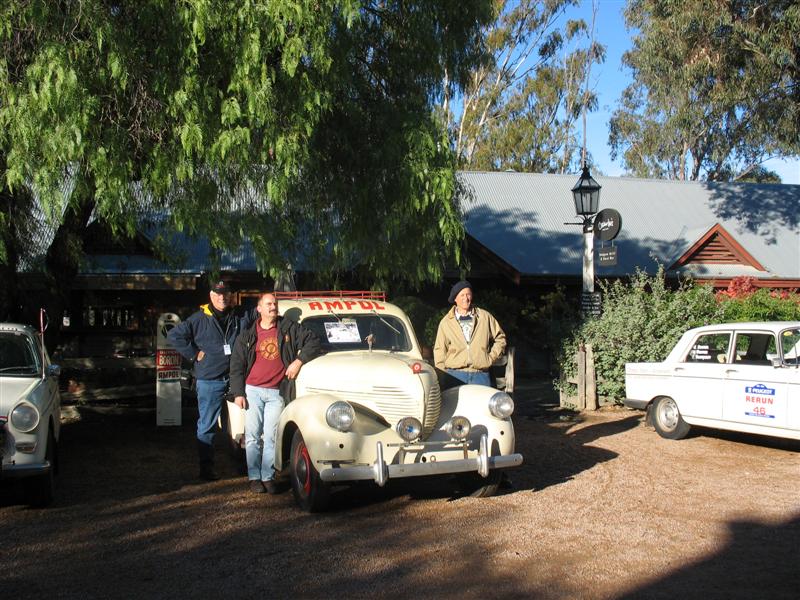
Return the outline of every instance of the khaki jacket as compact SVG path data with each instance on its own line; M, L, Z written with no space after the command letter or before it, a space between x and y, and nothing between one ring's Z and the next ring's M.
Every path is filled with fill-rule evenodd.
M434 346L434 361L437 368L442 370L449 369L456 369L470 371L485 371L489 369L496 359L502 355L506 346L506 336L496 319L489 312L475 307L475 324L470 343L466 342L461 328L455 318L455 305L440 321Z

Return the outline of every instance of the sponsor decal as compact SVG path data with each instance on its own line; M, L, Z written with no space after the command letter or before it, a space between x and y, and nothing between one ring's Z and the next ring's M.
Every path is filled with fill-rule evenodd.
M745 387L745 416L774 419L776 415L767 413L767 407L774 404L775 389L767 387L767 386L761 383Z
M378 302L366 300L336 300L334 301L315 301L308 304L308 309L312 311L317 310L323 311L336 310L351 310L357 308L364 310L385 310L385 307Z
M180 376L181 356L176 350L170 349L157 349L156 354L156 359L157 381L180 381Z

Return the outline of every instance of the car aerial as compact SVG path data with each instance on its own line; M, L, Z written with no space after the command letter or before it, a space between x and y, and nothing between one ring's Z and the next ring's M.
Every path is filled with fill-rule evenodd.
M58 385L59 367L51 363L40 333L28 325L0 322L0 479L3 483L16 479L23 479L26 499L30 505L40 507L48 505L53 501L58 463L58 448L61 402Z
M385 301L383 293L329 293L278 292L280 314L301 323L319 337L324 354L304 365L296 381L296 397L283 410L277 430L275 464L281 478L288 476L298 505L309 512L326 509L332 487L366 481L381 486L394 479L439 475L457 476L461 490L473 496L488 496L496 491L503 469L521 464L522 456L514 452L515 440L511 415L515 406L509 393L481 385L463 385L442 390L435 368L422 359L421 349L407 315L398 307ZM244 412L232 402L228 402L227 430L236 448L244 445Z
M800 439L800 322L748 322L703 326L686 331L662 363L628 363L625 367L626 407L647 410L647 420L661 436L670 439L679 439L686 436L692 425L795 439Z

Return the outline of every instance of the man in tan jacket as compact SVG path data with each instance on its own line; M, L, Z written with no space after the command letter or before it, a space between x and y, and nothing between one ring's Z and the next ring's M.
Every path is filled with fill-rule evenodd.
M434 365L464 383L490 385L489 369L496 359L504 352L506 345L506 336L496 319L488 311L472 306L473 297L471 284L467 281L460 281L452 287L448 302L455 305L440 321L434 346Z

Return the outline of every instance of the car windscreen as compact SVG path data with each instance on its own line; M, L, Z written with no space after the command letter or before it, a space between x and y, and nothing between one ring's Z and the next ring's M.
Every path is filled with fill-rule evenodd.
M0 332L0 375L5 376L14 375L29 376L35 374L39 371L38 353L31 337L22 333L10 332Z
M303 320L302 325L312 331L319 338L323 351L330 352L352 350L366 350L370 348L370 341L372 350L401 351L411 351L412 345L404 323L396 317L371 314L357 314L338 317L331 315L310 317Z

